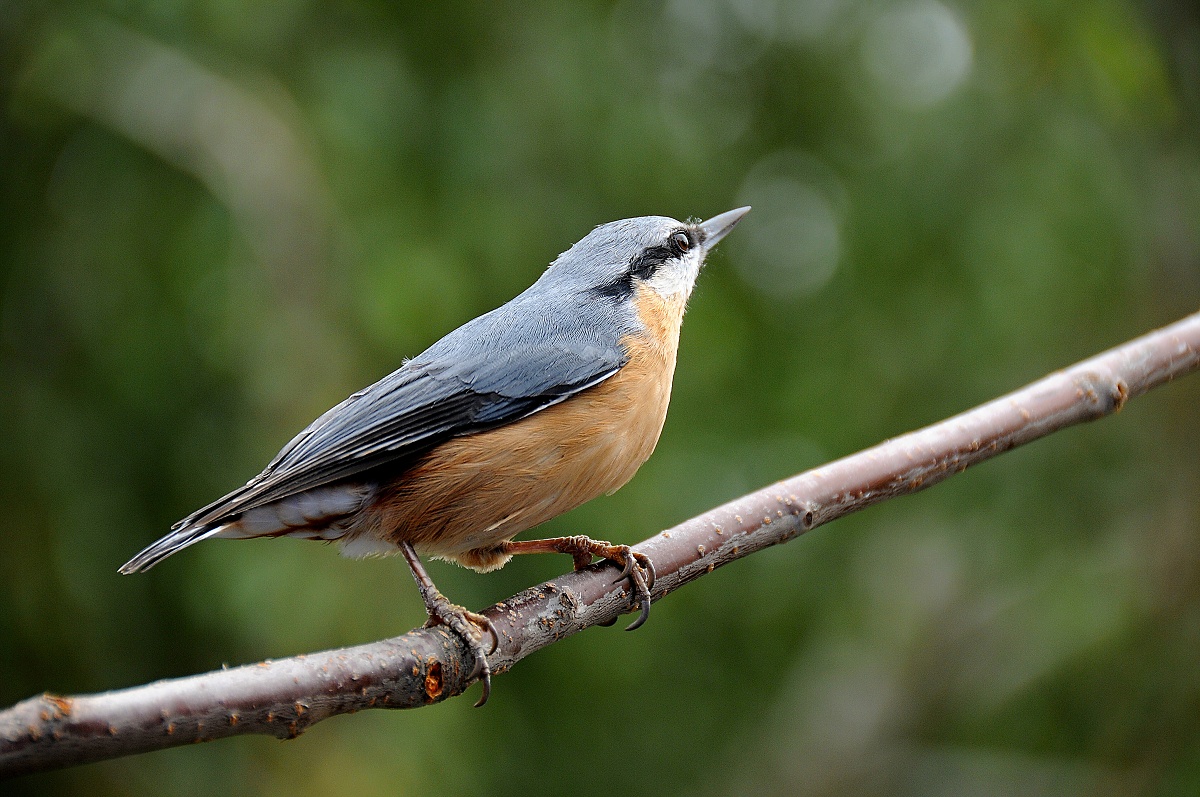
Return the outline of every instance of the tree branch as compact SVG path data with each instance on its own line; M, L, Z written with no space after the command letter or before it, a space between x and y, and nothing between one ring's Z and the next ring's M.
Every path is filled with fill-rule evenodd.
M458 639L441 628L419 628L395 639L250 665L100 694L66 697L46 693L0 712L0 776L8 776L248 733L294 737L325 717L371 708L413 708L461 694L474 681L474 661ZM1198 313L957 416L775 484L698 516L635 546L654 561L658 575L652 594L656 600L722 565L880 501L924 489L976 463L1066 427L1116 412L1131 398L1200 367L1200 317ZM614 567L596 565L535 586L484 611L499 632L499 648L489 659L493 674L503 673L533 652L590 626L610 624L632 608L626 583L613 583Z

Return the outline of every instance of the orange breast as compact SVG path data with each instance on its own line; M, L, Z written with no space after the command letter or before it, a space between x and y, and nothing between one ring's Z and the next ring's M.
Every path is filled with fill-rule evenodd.
M360 532L392 544L409 540L419 551L485 571L504 565L509 557L488 549L527 529L625 484L652 453L661 432L669 401L684 300L668 301L647 288L639 288L635 299L645 331L623 339L629 362L608 380L522 420L487 432L456 438L436 448L381 493Z

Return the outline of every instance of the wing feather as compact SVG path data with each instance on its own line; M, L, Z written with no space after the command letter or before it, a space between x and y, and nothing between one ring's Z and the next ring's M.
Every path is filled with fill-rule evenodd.
M121 568L122 573L143 570L184 547L214 535L245 512L321 486L349 481L359 488L350 492L370 496L372 484L403 472L417 458L445 440L513 422L558 403L611 377L626 364L625 338L645 329L630 296L609 290L606 280L627 283L631 262L620 241L631 221L599 227L586 258L577 244L555 261L532 286L508 303L465 324L387 377L351 396L316 420L287 444L258 476L234 491L175 524L171 533L154 543Z
M355 394L325 413L285 446L263 472L242 487L175 524L175 529L214 525L246 511L306 490L388 467L401 467L445 440L515 421L559 402L612 376L625 362L624 348L615 341L608 347L585 341L575 346L524 341L513 346L464 333L472 324L467 324L385 378Z

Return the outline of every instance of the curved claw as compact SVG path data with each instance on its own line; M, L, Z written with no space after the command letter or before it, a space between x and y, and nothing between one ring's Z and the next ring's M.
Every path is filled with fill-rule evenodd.
M636 566L645 569L649 574L648 586L652 586L656 578L656 573L651 559L645 555L634 551L628 546L619 546L618 553L609 559L622 565L622 570L614 580L614 584L630 577Z
M648 618L649 616L650 604L649 600L643 600L642 604L642 608L638 618L624 629L627 631L633 631L641 627Z
M490 618L483 615L476 614L470 618L483 628L491 637L491 642L490 647L486 651L488 655L495 653L498 648L499 638L499 634Z
M482 639L478 640L460 634L472 652L475 659L475 667L473 675L477 675L482 687L482 693L478 701L473 706L477 708L481 707L488 701L491 691L491 669L486 655L495 652L498 642L498 636L490 620L484 616L469 612L465 615L474 623L492 633L492 642L491 649L486 651Z
M628 546L617 546L617 550L608 559L622 565L622 569L613 582L615 584L627 579L631 582L632 590L641 606L640 616L625 630L634 630L641 626L648 618L650 605L650 589L656 579L656 572L653 564L649 557L634 551Z
M473 706L477 708L486 705L491 693L491 672L487 657L498 649L499 635L492 621L484 615L464 610L464 617L491 637L490 645L485 647L482 638L477 641L470 637L463 635L464 640L472 651L476 662L475 671L481 684L482 690L481 696Z
M493 636L493 643L490 651L485 652L482 640L475 640L470 637L460 634L475 658L475 670L472 675L477 675L482 687L482 693L478 701L473 706L477 708L482 707L488 701L491 691L491 672L487 657L488 653L495 652L497 636ZM490 622L484 618L487 629L495 633Z
M648 619L650 610L650 591L645 579L640 570L636 569L629 575L633 585L633 590L640 604L640 613L638 618L624 629L630 631L636 630Z
M624 560L623 567L620 573L613 583L616 583L629 577L633 571L634 567L639 563L636 559L636 555L627 550L622 552Z
M482 693L479 699L474 705L475 709L484 706L490 697L491 687L490 669L487 664L485 659L483 659L483 672L480 677L482 688Z
M646 580L647 588L652 590L657 578L656 571L652 560L643 554L634 553L634 555L637 559L638 563L643 569L647 571L648 577Z

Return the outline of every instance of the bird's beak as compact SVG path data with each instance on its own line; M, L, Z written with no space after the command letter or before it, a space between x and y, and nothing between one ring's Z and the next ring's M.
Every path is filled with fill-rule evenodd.
M741 219L750 211L750 207L746 206L720 214L698 225L705 234L702 244L706 251L712 249L724 236L728 234Z

